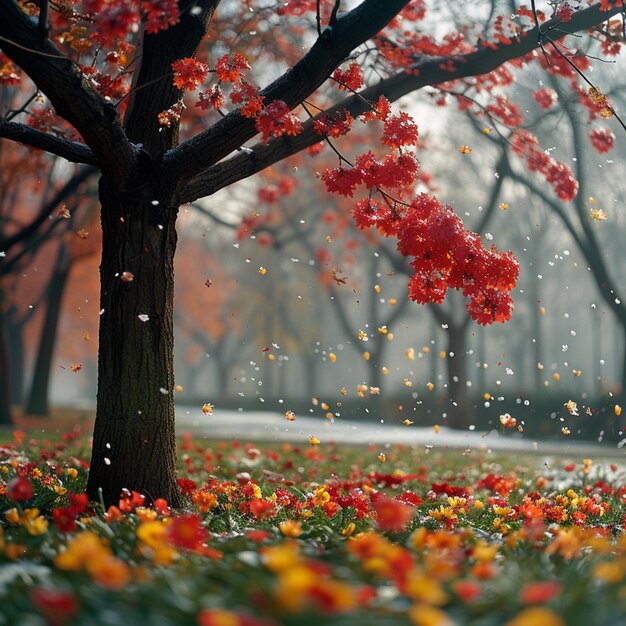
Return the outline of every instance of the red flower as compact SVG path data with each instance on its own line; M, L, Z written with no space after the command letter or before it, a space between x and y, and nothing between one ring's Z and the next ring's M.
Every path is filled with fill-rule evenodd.
M208 536L208 532L202 527L200 516L196 514L180 515L171 519L172 521L167 530L167 536L170 542L176 546L190 550L195 550L201 548Z
M250 503L249 507L252 514L256 517L260 519L266 517L271 517L276 514L276 508L273 502L264 499L258 498L254 498Z
M75 516L70 509L71 508L57 508L53 509L53 523L60 532L66 533L75 531L77 527L75 520Z
M469 580L460 580L453 584L452 588L455 594L464 602L472 602L481 595L481 587L477 582Z
M28 500L33 496L34 492L32 484L28 478L22 477L17 477L7 482L7 491L9 498L15 501L23 501Z
M207 65L192 58L187 58L176 60L171 65L174 74L173 83L178 89L193 90L204 81L208 73L209 69Z
M182 478L177 478L177 482L183 494L184 495L188 495L194 491L198 488L196 482L190 479Z
M73 593L59 589L52 589L36 588L31 590L30 595L31 600L34 606L45 619L50 626L60 626L70 623L78 612L79 606L78 600Z
M412 519L414 515L415 511L414 507L392 499L381 493L371 495L372 504L376 515L377 525L381 531L397 532L405 530Z
M538 104L542 109L548 109L556 102L557 98L557 94L553 89L547 88L543 88L533 93L533 97Z
M525 604L541 604L547 602L557 596L562 591L562 584L555 580L550 581L544 581L526 584L520 591L520 599Z
M592 144L598 153L606 153L613 149L615 140L615 136L609 128L603 127L604 128L595 129L589 133L589 138Z
M333 78L340 83L339 88L342 89L346 89L354 91L358 90L364 83L363 73L358 63L352 61L346 70L337 69L333 74Z

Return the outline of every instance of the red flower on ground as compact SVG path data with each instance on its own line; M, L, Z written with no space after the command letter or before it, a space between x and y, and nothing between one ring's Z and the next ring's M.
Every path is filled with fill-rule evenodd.
M201 526L201 516L194 514L188 515L183 515L172 518L172 521L167 530L167 536L170 542L179 547L190 550L198 550L206 540L208 536L208 532Z
M520 591L520 598L523 604L541 604L547 602L557 596L562 591L562 584L554 579L550 581L543 581L526 584Z
M381 493L372 494L371 500L376 516L377 524L379 529L384 532L397 532L405 530L414 516L415 511L414 507L392 499Z
M34 492L33 486L30 480L27 478L19 476L7 482L7 492L10 499L16 501L23 501L28 500L33 496Z
M33 604L38 611L45 619L50 626L60 626L71 623L78 611L79 607L78 600L74 594L65 590L50 588L36 588L31 590L30 597Z

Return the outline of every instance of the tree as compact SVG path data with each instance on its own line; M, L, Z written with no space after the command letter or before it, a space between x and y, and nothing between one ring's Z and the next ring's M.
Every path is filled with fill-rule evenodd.
M512 59L534 60L533 51L570 33L601 25L622 9L622 3L607 0L580 11L561 11L545 22L539 13L520 9L520 21L495 20L493 36L472 44L455 32L441 40L410 27L424 18L426 4L421 0L364 0L342 14L341 3L304 0L274 6L271 2L223 3L225 24L209 40L215 60L213 85L200 94L199 106L221 110L218 120L181 142L179 138L184 111L183 94L203 83L209 72L201 49L220 0L143 0L139 6L115 0L89 0L71 5L26 4L5 0L0 9L0 46L13 65L2 71L12 81L20 68L48 100L62 124L51 123L42 130L17 121L0 120L0 135L76 162L98 167L103 238L97 408L88 494L114 503L124 487L179 504L181 500L175 476L173 345L173 259L176 246L176 221L179 205L205 197L310 146L345 133L354 117L382 122L385 156L379 160L368 152L355 159L355 169L341 156L339 167L321 174L329 189L348 195L365 187L365 196L354 211L360 227L375 226L399 240L399 251L414 258L409 295L418 302L441 301L448 287L462 289L471 299L471 313L482 323L506 320L511 314L510 292L518 269L512 256L483 248L480 239L463 230L459 219L431 195L407 201L401 189L413 182L419 165L408 148L417 138L417 128L407 114L391 114L388 103L424 87L489 73ZM259 91L243 78L250 64L236 47L251 10L261 30L256 55L262 61L289 52L277 65L280 74ZM351 96L319 95L316 105L308 100L346 59L353 61L333 77ZM307 51L299 58L280 34L295 22ZM370 66L373 84L364 88L359 61ZM306 112L321 111L303 124L292 111L301 105ZM234 108L225 111L223 87L229 85ZM488 93L488 83L481 79L473 84ZM244 145L260 133L261 140L251 147Z

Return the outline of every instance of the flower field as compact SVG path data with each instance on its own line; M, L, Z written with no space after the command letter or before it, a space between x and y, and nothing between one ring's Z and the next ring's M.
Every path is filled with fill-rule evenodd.
M13 442L0 448L0 624L37 626L150 624L156 626L385 625L443 626L448 625L569 626L626 624L626 484L624 467L583 458L562 459L497 455L482 451L429 450L397 446L384 449L342 448L327 444L298 446L280 443L268 447L236 442L203 442L184 436L180 442L180 484L188 502L183 510L171 511L167 502L134 493L124 493L117 506L90 504L83 493L87 472L88 441L75 431L55 441L34 440L17 431Z

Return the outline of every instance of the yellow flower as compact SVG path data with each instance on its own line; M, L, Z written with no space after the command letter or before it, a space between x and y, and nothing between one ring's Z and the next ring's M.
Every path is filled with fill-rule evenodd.
M301 562L300 552L297 543L293 541L285 541L284 543L264 548L261 553L262 561L269 570L278 573L294 567Z
M39 515L39 509L34 508L24 510L20 524L24 526L29 534L35 536L43 534L48 530L48 521L43 516Z
M111 555L109 548L105 546L99 536L90 531L84 531L73 538L68 542L66 550L58 553L54 559L54 564L61 570L79 571L91 560L97 560Z
M603 562L594 567L592 573L592 577L597 580L607 583L611 583L615 584L621 582L624 578L626 574L626 561L620 560L609 562Z
M566 626L565 620L552 610L546 607L535 606L524 609L515 617L511 621L506 622L505 626Z
M405 593L407 596L416 601L428 605L444 605L448 600L448 596L442 588L440 582L433 577L421 572L413 571L408 574Z
M420 604L416 604L410 610L409 608L408 616L412 624L416 626L453 626L453 623L446 613L441 610L431 606Z
M494 544L490 545L483 542L478 542L473 550L472 555L475 560L479 562L488 562L492 561L495 557L497 553L498 549L498 545Z
M295 538L302 534L303 530L300 522L293 520L285 520L278 525L282 534L287 537L291 537Z
M16 524L20 523L20 518L18 510L14 507L5 512L5 517L9 523Z

